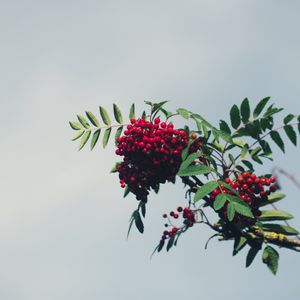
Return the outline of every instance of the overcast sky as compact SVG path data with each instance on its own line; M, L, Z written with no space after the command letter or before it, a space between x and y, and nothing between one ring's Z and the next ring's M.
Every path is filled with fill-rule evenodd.
M1 115L0 202L0 298L7 300L57 300L182 299L209 299L226 298L250 300L254 297L276 300L287 296L291 299L298 297L300 255L282 249L278 276L274 277L258 258L249 269L244 269L246 252L232 258L232 243L212 241L208 250L204 251L204 245L210 233L206 228L196 227L186 233L174 250L156 255L150 262L149 257L163 230L162 213L184 202L182 184L163 186L161 194L150 196L145 234L141 236L135 229L127 242L126 236L130 214L137 204L133 196L123 199L116 175L108 174L116 158L112 144L105 150L98 147L92 153L87 150L77 152L77 143L70 142L73 134L67 122L86 110L97 113L99 104L110 109L114 101L126 112L133 101L141 111L144 107L143 100L171 100L169 108L185 107L200 113L216 124L220 118L227 118L230 107L248 96L253 106L265 96L272 96L273 102L291 112L299 115L300 86L299 81L300 58L299 17L300 1L240 1L236 0L136 1L65 1L26 1L0 1L0 87ZM288 144L286 156L276 151L274 164L267 164L258 170L266 174L275 164L300 177L299 150ZM288 196L280 208L293 212L296 218L291 223L300 229L299 189L282 177L284 191Z

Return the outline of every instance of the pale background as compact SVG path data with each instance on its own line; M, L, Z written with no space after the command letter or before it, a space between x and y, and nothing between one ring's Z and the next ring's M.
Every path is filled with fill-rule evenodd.
M113 148L77 152L77 144L70 141L73 133L66 122L87 109L97 113L99 105L110 108L112 102L117 102L124 112L133 101L142 110L144 100L171 100L170 110L182 106L200 113L216 124L219 118L225 118L232 104L239 103L246 95L254 106L263 96L272 96L272 100L288 112L300 114L299 58L300 48L299 32L300 20L300 1L221 1L162 1L65 1L6 1L2 0L0 8L0 87L1 115L0 202L0 298L6 300L149 299L215 299L220 298L245 299L299 299L300 254L282 250L278 277L274 277L260 261L260 256L248 270L244 268L246 252L236 257L231 256L232 244L213 241L206 252L203 248L210 233L206 228L195 227L182 238L175 250L157 255L150 261L149 257L163 230L162 213L184 202L182 185L165 185L159 195L151 195L145 233L142 237L135 229L127 242L126 235L130 213L137 204L133 197L124 200L115 175L109 175L110 167L116 159ZM300 229L299 191L287 179L281 179L288 197L280 208L293 212L296 218L291 224ZM275 165L283 167L293 174L300 176L299 150L288 144L286 156L275 150ZM270 170L273 164L267 164L259 170L264 173Z

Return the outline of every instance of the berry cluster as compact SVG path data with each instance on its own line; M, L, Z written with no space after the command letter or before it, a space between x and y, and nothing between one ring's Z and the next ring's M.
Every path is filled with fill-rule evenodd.
M173 238L174 237L176 233L184 231L193 226L196 221L194 212L188 207L182 208L180 205L177 209L177 212L171 211L169 214L170 218L178 219L180 215L183 219L183 224L180 228L173 225L169 218L169 224L166 223L165 226L166 227L172 226L172 229L168 231L169 230L164 231L160 241L160 244L164 244L165 240L169 238ZM168 218L167 214L163 214L163 218Z
M153 122L144 120L145 119L130 119L131 123L124 132L124 136L117 139L117 145L116 154L124 157L122 162L117 168L119 176L121 187L128 187L130 192L134 193L137 199L146 202L148 193L151 188L157 190L160 183L164 183L167 181L174 181L180 165L182 161L181 156L182 151L188 144L189 137L184 130L175 129L172 123L161 122L160 118L155 118Z
M276 178L272 176L273 177L268 178L264 177L258 177L254 174L253 174L244 171L241 175L232 180L230 178L226 178L225 181L228 184L236 191L237 191L241 199L248 204L255 218L254 220L238 215L236 215L234 220L235 222L239 221L243 223L250 224L256 220L261 214L259 208L261 203L267 200L267 196L271 193L276 191L278 187L276 183ZM234 195L234 192L228 189L222 185L220 185L220 188L215 189L210 195L210 200L212 204L218 194L222 193L226 193ZM227 215L226 204L219 212L220 217L226 217Z

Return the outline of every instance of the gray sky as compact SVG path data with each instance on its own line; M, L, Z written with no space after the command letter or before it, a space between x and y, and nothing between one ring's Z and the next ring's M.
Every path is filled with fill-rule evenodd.
M174 251L157 255L150 261L149 257L163 230L162 213L184 202L182 185L166 185L159 195L151 195L144 237L133 231L128 242L126 236L130 214L137 204L133 197L124 200L116 176L107 174L116 159L112 145L105 150L77 152L77 145L69 140L73 133L66 122L86 110L97 112L99 105L109 108L114 101L125 111L133 101L142 110L144 100L171 100L170 109L182 106L200 113L217 124L218 119L225 118L232 104L237 103L247 96L253 104L265 96L271 96L276 105L285 107L287 112L299 114L300 87L299 82L300 52L299 29L299 1L214 1L77 1L0 1L0 36L1 40L0 61L1 140L0 243L0 297L5 300L116 299L167 299L178 300L184 297L214 299L220 297L249 300L254 296L274 300L287 296L294 300L298 294L300 255L282 249L279 273L275 278L257 259L251 268L245 269L245 252L235 258L231 256L232 244L213 241L206 252L203 248L210 233L206 228L196 227L185 235ZM296 218L291 224L300 229L299 192L287 179L282 179L288 197L280 208L293 212ZM286 156L276 151L276 164L299 176L299 151L289 144ZM273 164L266 164L260 172L267 173Z

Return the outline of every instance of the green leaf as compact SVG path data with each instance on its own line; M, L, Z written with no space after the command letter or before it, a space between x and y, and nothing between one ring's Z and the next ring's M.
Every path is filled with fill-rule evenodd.
M264 231L273 232L281 234L290 235L298 235L299 233L296 229L290 226L278 224L264 223L262 227L262 228Z
M118 127L118 129L116 130L115 137L115 141L117 141L117 139L121 136L123 128L123 126L122 126Z
M271 122L272 118L268 119L270 118L261 118L260 121L260 129L261 127L262 131L265 131L268 127L270 130L273 126L273 122Z
M141 118L145 120L146 120L147 115L145 110L144 112L143 110Z
M283 120L285 125L286 125L294 119L295 115L291 114L289 114L283 119L285 120Z
M267 265L271 272L275 275L278 269L279 255L279 254L274 248L270 246L266 246L263 252L262 257L263 262Z
M285 152L284 145L284 144L278 132L276 131L272 131L271 130L270 135L272 139L282 151L283 152Z
M151 108L152 110L153 105L154 104L150 101L145 100L144 103L152 107Z
M207 174L215 171L214 169L205 165L191 165L183 170L182 170L177 173L178 176L191 176L196 175Z
M152 118L154 118L157 113L162 110L162 108L164 105L165 104L170 101L167 100L165 101L163 101L158 103L154 103L152 107L151 114L152 114Z
M100 106L99 108L100 110L100 114L102 119L104 123L104 124L109 125L111 125L111 121L107 112L106 109Z
M247 160L242 160L242 162L250 171L254 170L252 163Z
M244 127L241 127L241 129L240 127L234 135L234 137L239 136L239 137L244 136L251 136L251 134L248 128Z
M160 108L160 111L164 114L166 118L169 118L172 114L173 113L164 109L165 108Z
M77 115L77 117L80 123L87 129L91 126L90 125L84 117L80 115Z
M164 241L163 241L159 243L157 250L157 252L160 252L162 250L165 243Z
M251 150L250 151L250 156L252 157L256 155L261 151L261 147L257 147Z
M224 121L224 120L220 120L219 126L221 131L228 133L230 136L231 132L229 125Z
M234 219L235 213L235 208L234 204L230 202L227 206L227 217L230 222Z
M259 137L259 134L261 134L261 129L259 120L256 120L251 123L248 123L246 126L247 130L248 130L251 136L252 137L256 139L260 138Z
M241 237L236 238L234 244L233 256L234 255L235 255L244 248L247 244L247 239L245 237L241 236Z
M216 131L219 136L225 141L231 144L235 143L234 142L231 136L231 135L224 131L219 130L217 131Z
M135 115L135 104L132 104L130 109L129 116L130 119L135 119L136 118Z
M188 143L187 147L185 147L182 151L181 157L183 161L185 160L189 153L189 149L191 145L194 141L190 139Z
M70 121L69 123L72 129L75 130L82 130L83 128L81 124L77 122Z
M211 131L214 137L214 139L218 144L219 140L219 137L220 135L218 130L214 129L211 130L213 131ZM226 132L225 134L227 135Z
M237 192L235 189L234 189L228 184L222 180L218 180L218 182L219 184L224 186L225 187L230 191L232 191L235 195L239 196L238 190Z
M263 99L258 103L253 112L253 117L255 118L259 116L259 115L262 111L270 99L270 97L267 97Z
M189 119L191 115L191 113L187 110L182 108L178 108L176 111L179 115L186 119Z
M224 194L218 194L215 199L213 203L213 208L217 211L221 209L225 204L227 200L228 200L226 196L228 195Z
M234 156L230 153L229 152L228 156L232 164L236 164L234 163L236 162Z
M134 219L135 223L136 226L140 233L143 233L144 231L144 226L140 215L138 211L136 211Z
M217 188L219 186L217 181L210 181L206 183L203 186L199 187L194 197L194 202L196 202L203 198L203 197L207 195Z
M234 129L237 129L239 126L241 122L239 108L238 109L237 105L233 105L230 111L230 114L231 124Z
M229 195L227 193L226 197L230 202L234 204L234 209L235 207L236 212L244 216L246 216L252 218L254 217L249 206L242 200L238 197L237 196Z
M203 122L201 123L202 127L203 134L206 140L207 138L208 140L209 134L207 128L204 124Z
M91 141L90 149L91 149L92 151L95 146L99 138L101 131L99 128L98 130L96 130L93 134Z
M224 145L221 144L216 142L217 141L213 141L212 144L216 150L217 149L219 152L223 152L225 148Z
M86 111L86 114L88 118L93 125L97 127L100 127L100 124L98 120L95 115L91 112Z
M297 144L297 136L295 131L291 125L286 125L285 127L284 125L284 130L286 134L292 143L296 146Z
M179 171L181 171L187 168L191 163L195 161L195 159L196 159L203 155L203 153L199 151L196 152L191 154L182 162L180 166Z
M169 251L172 246L173 246L175 238L173 237L169 239L167 245L166 250Z
M250 158L253 158L251 159L258 163L262 165L263 165L263 162L258 158L260 157L254 155Z
M265 118L269 117L273 115L282 111L284 109L282 108L271 108L267 110L267 112L262 116Z
M239 214L250 218L254 218L253 214L252 213L250 208L246 205L244 205L232 202L234 203L234 207L237 213L239 213Z
M127 234L127 239L128 239L131 229L135 219L134 218L135 211L134 211L130 219L129 224L130 222Z
M272 153L272 151L270 147L269 143L264 140L260 140L259 143L262 148L262 150L266 153Z
M123 196L123 199L124 197L125 199L130 192L130 188L129 190L128 185L126 185Z
M294 218L292 217L294 216L289 213L283 211L277 210L263 210L261 216L257 219L260 221L271 221L284 220L288 220Z
M247 145L249 144L245 144L242 149L241 152L240 156L242 160L244 157L245 157L248 151L249 146Z
M117 167L123 163L121 162L116 162L112 168L110 172L110 173L114 173L118 172Z
M79 133L78 131L72 139L72 141L74 141L78 139L83 135L85 131L79 131Z
M240 110L241 112L242 120L244 124L248 122L250 115L250 108L249 101L246 97L242 102Z
M268 196L267 200L260 203L259 205L260 207L263 206L277 202L281 200L287 196L285 194L277 193L276 194L272 194Z
M233 139L234 144L242 148L242 147L247 143L242 140L238 139Z
M207 127L212 128L213 128L215 127L211 124L205 119L200 115L198 114L192 114L191 117L192 118L195 120L201 120L203 124Z
M107 128L104 133L102 144L103 144L103 148L105 148L108 142L111 132L112 128Z
M91 131L86 131L82 136L79 147L79 151L80 150L84 147L88 140L91 134Z
M253 247L252 246L249 250L249 251L246 258L246 267L249 267L251 265L260 249Z
M143 215L144 219L146 215L146 205L144 202L141 206L142 217Z
M123 120L121 112L119 108L116 104L113 104L113 108L114 116L116 120L119 124L122 124L123 122Z

